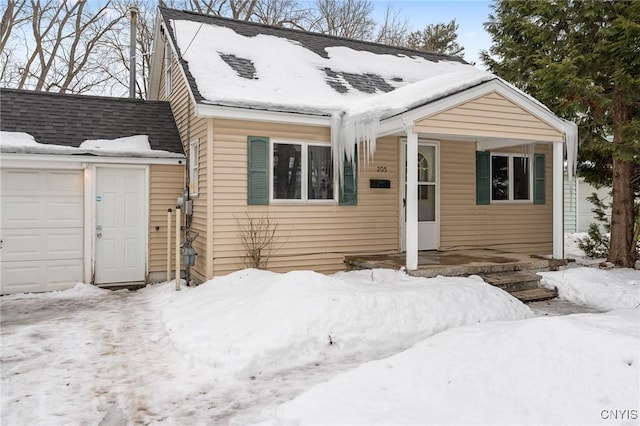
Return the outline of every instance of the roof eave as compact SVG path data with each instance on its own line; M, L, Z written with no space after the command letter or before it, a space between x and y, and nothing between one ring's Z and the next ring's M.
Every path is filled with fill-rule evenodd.
M229 106L205 104L196 104L196 116L214 118L237 120L259 121L286 124L291 124L317 126L328 127L331 123L331 118L329 114L314 114L293 112L275 111L242 107Z

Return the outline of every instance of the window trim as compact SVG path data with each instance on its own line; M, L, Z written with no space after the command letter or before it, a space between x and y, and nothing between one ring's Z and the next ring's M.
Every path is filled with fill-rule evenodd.
M337 191L338 187L336 178L335 167L333 167L332 174L333 198L329 199L308 199L308 146L314 146L327 147L332 149L330 142L323 142L303 140L285 139L276 139L270 138L269 143L269 204L336 204L338 199ZM273 168L274 144L280 144L301 145L301 199L278 199L274 198L274 173Z
M199 140L195 140L190 143L189 156L189 192L190 196L194 196L198 195L199 191L199 158L200 154L199 145ZM196 178L194 181L194 175Z
M533 204L534 198L534 173L533 164L535 160L535 156L531 157L525 154L494 152L490 152L489 155L490 199L490 204ZM508 172L509 194L509 198L506 200L493 200L493 182L491 182L493 174L493 157L508 157ZM529 199L514 199L514 183L513 158L529 158L528 164L529 182Z

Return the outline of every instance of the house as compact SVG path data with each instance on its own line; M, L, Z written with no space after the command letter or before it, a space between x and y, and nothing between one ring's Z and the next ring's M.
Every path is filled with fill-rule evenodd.
M184 191L185 157L169 104L161 102L0 89L0 168L1 178L0 201L1 211L0 294L56 290L72 287L78 282L112 285L122 283L142 283L166 279L167 239L167 209L175 206L177 197Z
M160 7L156 23L150 83L150 98L170 102L188 158L187 174L194 208L189 230L200 234L194 245L198 255L192 274L201 281L242 268L247 251L241 242L248 218L266 218L277 226L268 268L275 270L310 269L326 273L343 269L343 256L355 253L406 253L406 269L416 270L419 250L454 250L460 248L482 247L563 258L563 151L575 152L578 127L558 117L540 103L504 81L457 58L175 10Z
M564 179L564 231L567 233L573 233L577 232L581 233L588 232L589 228L592 223L602 225L597 219L592 210L596 207L588 198L594 193L598 194L599 199L607 205L611 203L611 189L606 187L600 188L596 188L589 183L585 182L584 178L577 177L570 182L565 172ZM610 220L610 210L605 212Z

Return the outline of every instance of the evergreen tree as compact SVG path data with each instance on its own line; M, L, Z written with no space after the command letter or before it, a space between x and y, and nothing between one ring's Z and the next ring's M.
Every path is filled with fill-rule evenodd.
M638 196L640 189L640 1L564 0L535 0L524 2L520 0L497 0L485 28L492 35L493 43L489 51L482 52L482 60L492 71L543 102L557 114L579 124L580 152L580 172L588 181L598 185L611 184L613 199L612 205L611 236L608 260L622 266L633 267L637 256L636 245L640 228Z
M464 48L457 43L457 31L459 26L454 19L448 23L444 23L430 24L422 30L415 31L409 34L407 44L409 48L422 51L460 56L464 56Z

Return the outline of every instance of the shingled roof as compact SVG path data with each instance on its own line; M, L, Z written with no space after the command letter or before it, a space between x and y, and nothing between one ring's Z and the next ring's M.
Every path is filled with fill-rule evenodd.
M296 30L165 8L160 8L160 16L172 42L196 103L290 112L299 112L327 115L342 111L347 104L390 92L420 81L448 74L482 72L459 57L426 52Z
M57 145L78 148L83 141L95 139L114 139L137 135L148 135L149 143L152 150L160 150L183 155L183 149L170 106L168 102L121 98L75 95L7 89L0 89L0 129L4 131L30 133L40 144Z

